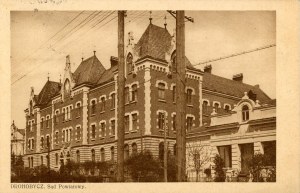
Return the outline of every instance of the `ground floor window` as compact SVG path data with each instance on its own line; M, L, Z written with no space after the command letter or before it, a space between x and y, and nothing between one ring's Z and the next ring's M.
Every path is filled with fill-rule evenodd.
M218 147L218 151L220 156L224 162L224 166L227 167L232 167L232 155L231 146L229 145L225 145L227 146L220 146Z
M254 145L253 143L249 143L247 144L240 144L239 146L241 154L241 173L248 174L250 169L249 164L249 160L251 160L254 154Z

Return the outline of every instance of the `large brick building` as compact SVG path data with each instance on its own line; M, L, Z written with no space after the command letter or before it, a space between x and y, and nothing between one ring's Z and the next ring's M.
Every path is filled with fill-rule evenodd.
M116 161L117 144L117 122L118 98L117 94L118 58L111 57L109 69L105 69L94 52L93 56L82 61L76 70L72 73L70 63L70 57L67 55L63 79L59 82L47 81L40 93L36 95L32 87L28 107L25 111L27 123L26 132L26 154L24 158L25 166L32 167L47 163L48 155L50 155L50 168L58 169L61 164L71 159L82 162L87 160L104 161ZM156 26L150 23L138 42L136 44L131 32L125 47L126 78L125 97L125 156L127 157L133 152L148 149L156 156L160 156L163 148L163 126L165 125L169 128L168 137L170 152L175 154L175 143L176 131L175 124L176 108L175 88L176 68L175 61L176 47L175 36L170 35L167 29ZM186 108L187 132L193 127L198 127L204 124L210 124L208 116L215 107L217 112L230 111L243 96L244 91L251 93L262 103L269 101L269 97L260 90L258 86L252 86L242 83L242 75L236 76L233 81L211 74L211 67L207 66L204 71L194 68L186 57L186 86L185 90L186 100Z

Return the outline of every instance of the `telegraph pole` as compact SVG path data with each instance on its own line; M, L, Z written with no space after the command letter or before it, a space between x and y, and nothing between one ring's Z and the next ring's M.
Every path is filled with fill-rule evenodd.
M125 79L124 74L125 70L124 59L124 14L125 11L118 11L118 81L117 79L118 87L117 91L118 99L118 103L117 122L118 120L117 127L117 134L118 138L117 143L117 181L120 182L124 182L124 142L125 132L124 128L125 100L124 89L125 83Z
M168 130L166 123L166 117L164 112L164 181L166 182L168 181L167 174L167 170L168 166L166 165L168 165L167 161L168 151L168 145L166 137L167 137L167 128Z
M185 181L185 146L186 128L185 124L186 120L186 116L185 91L185 76L186 72L185 63L185 25L184 21L185 17L184 11L176 11L176 64L177 68L176 83L176 95L177 100L176 111L176 125L178 129L176 134L177 152L177 182L181 182Z

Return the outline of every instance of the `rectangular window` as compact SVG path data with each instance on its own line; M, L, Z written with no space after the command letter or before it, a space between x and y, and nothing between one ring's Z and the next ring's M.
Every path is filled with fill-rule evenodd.
M126 125L124 127L126 128L124 128L126 133L127 132L129 131L129 116L127 116L129 115L125 116L124 122L126 122L124 124Z
M76 129L77 135L77 140L80 140L81 136L81 127L79 125Z
M224 162L224 166L226 167L230 167L232 166L232 162L231 155L232 155L231 150L231 146L229 145L227 146L219 146L218 148L219 154L222 159Z
M115 120L112 120L111 123L111 134L114 135L115 135Z
M104 137L105 135L105 123L103 121L101 124L101 136Z
M62 109L62 115L61 113L62 117L62 122L65 122L65 116L64 112L65 114L65 109Z
M137 85L136 84L132 86L132 101L136 101L137 99Z
M137 130L137 114L135 113L136 114L132 114L132 128L133 130Z
M192 102L192 89L187 89L186 98L186 102L189 104L193 103Z
M190 131L193 125L193 117L187 117L187 131Z
M165 100L165 84L163 83L159 83L158 86L158 98L164 100Z
M111 109L114 109L115 107L115 94L113 94L115 93L111 94Z
M164 113L160 112L158 115L158 124L159 130L163 130L164 129L164 125L165 117Z
M96 136L96 129L95 125L92 125L92 138L94 139Z

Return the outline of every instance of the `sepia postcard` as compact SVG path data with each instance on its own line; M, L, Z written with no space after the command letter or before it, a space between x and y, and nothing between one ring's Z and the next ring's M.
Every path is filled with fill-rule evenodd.
M111 1L29 0L23 1L1 2L1 76L3 94L1 98L1 156L0 161L2 192L150 192L299 192L299 85L299 3L295 1L263 1L259 2L245 1L212 2L206 1L167 2L153 1Z

